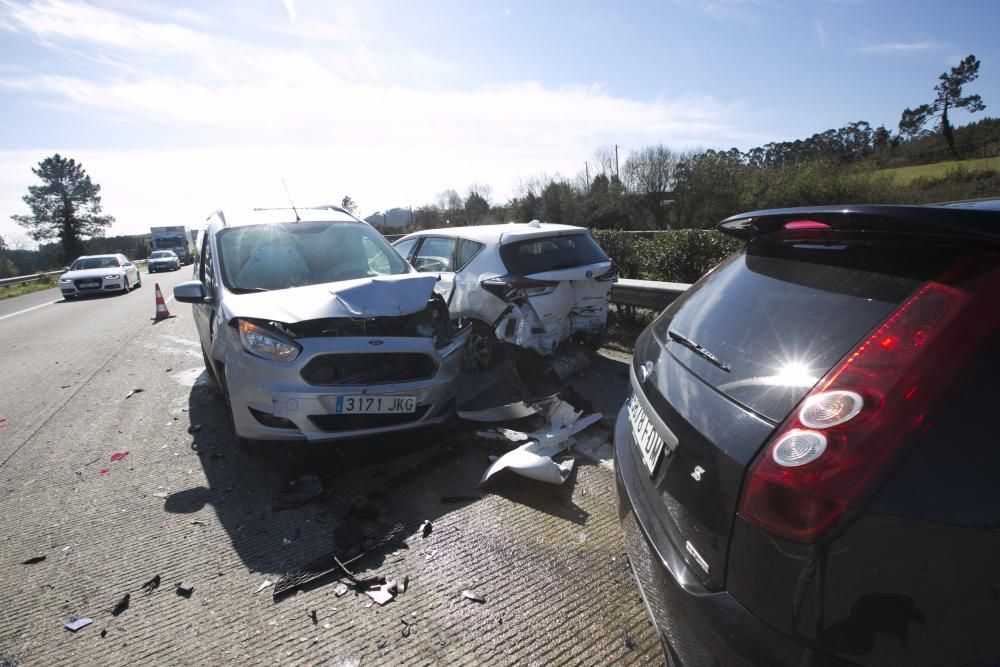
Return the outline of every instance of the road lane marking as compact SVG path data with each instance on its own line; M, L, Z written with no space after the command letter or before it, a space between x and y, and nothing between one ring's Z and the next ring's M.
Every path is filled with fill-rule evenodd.
M38 309L61 302L61 299L50 302L45 303L28 308L12 313L6 315L0 316L0 321L12 317Z

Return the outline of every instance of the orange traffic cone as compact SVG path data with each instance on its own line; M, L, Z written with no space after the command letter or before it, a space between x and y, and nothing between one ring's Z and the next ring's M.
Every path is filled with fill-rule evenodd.
M154 320L157 321L172 317L167 308L158 284L157 282L155 285L155 298L156 308Z

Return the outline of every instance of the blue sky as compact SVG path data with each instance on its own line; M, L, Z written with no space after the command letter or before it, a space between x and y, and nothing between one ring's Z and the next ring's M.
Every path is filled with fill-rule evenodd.
M930 101L937 76L971 52L982 60L981 77L966 90L982 95L991 116L1000 103L1000 2L989 0L924 1L832 0L671 0L624 2L526 2L258 0L191 3L145 0L0 0L0 235L16 240L23 233L8 216L25 210L20 198L34 179L29 168L56 150L80 160L104 190L105 210L119 218L111 233L139 233L152 224L197 224L214 208L284 204L283 177L299 204L327 203L351 194L365 214L391 206L429 203L447 187L463 192L471 183L488 183L495 201L504 201L533 177L558 174L573 178L598 147L619 143L624 156L633 148L660 142L674 149L750 147L776 140L795 139L858 120L895 129L902 108Z

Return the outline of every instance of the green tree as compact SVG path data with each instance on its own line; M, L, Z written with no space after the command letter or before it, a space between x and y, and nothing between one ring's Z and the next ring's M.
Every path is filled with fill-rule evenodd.
M970 54L948 72L942 73L939 77L939 82L934 88L936 96L932 103L920 105L914 109L906 108L902 114L899 126L900 134L912 138L922 134L924 126L931 118L938 118L936 129L942 134L952 155L958 157L955 145L953 128L949 119L949 111L956 109L964 109L972 114L986 108L979 94L962 96L962 87L978 78L980 62L974 55Z
M488 201L476 191L471 191L463 204L469 225L474 225L479 224L482 219L489 213L490 209Z
M113 216L101 214L100 185L93 183L83 167L73 159L64 158L57 153L40 162L32 171L42 181L41 185L30 186L23 200L31 210L31 215L11 215L14 221L28 229L29 236L36 241L58 238L62 247L63 260L69 262L81 253L83 238L99 237L114 221Z
M346 210L351 214L355 214L357 207L356 202L349 196L345 195L342 200L341 207Z

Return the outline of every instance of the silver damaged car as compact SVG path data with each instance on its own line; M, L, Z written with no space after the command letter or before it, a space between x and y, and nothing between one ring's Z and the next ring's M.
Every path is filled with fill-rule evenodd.
M228 220L221 211L209 217L204 241L194 265L195 280L174 287L175 299L191 304L206 363L226 400L236 436L244 440L323 441L398 431L445 422L454 410L455 386L469 329L456 330L444 301L434 290L438 277L416 273L375 229L336 206L313 208L256 210L243 221Z

